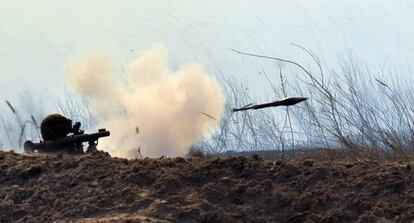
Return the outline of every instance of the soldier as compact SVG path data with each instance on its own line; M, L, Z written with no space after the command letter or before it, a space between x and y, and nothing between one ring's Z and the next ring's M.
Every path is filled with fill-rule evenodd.
M72 127L72 120L69 119L59 114L51 114L44 119L41 123L41 134L44 141L56 140L63 138L67 136L71 133L77 135L83 134L83 131L80 130L80 123L76 122ZM58 151L62 152L65 151L69 153L74 153L79 154L83 153L82 143L76 143L73 145L67 145L60 148L53 148L50 152L54 151L58 152Z
M41 122L41 132L43 140L47 141L50 140L54 140L65 137L70 133L73 132L72 124L72 120L69 119L59 114L52 114L48 116Z
M89 145L86 152L92 152L97 150L98 139L104 137L108 137L111 133L105 129L99 129L97 133L85 134L83 130L80 130L81 122L76 122L72 127L72 120L69 119L59 114L53 114L46 117L41 124L41 133L43 140L38 143L35 143L29 140L24 143L24 149L26 153L40 152L49 153L55 153L84 154L83 143L87 142Z

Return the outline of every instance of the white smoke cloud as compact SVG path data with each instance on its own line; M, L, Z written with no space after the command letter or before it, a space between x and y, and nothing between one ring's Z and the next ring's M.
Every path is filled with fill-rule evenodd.
M100 127L105 127L111 131L111 136L101 148L105 148L111 155L129 158L135 157L137 149L140 146L143 156L156 157L163 155L172 156L181 156L187 153L189 147L201 137L211 134L221 117L224 108L225 98L221 88L216 80L215 80L204 71L201 65L194 63L182 66L176 71L171 71L168 66L167 49L162 45L156 45L146 51L138 58L130 63L126 69L127 73L123 75L118 75L112 72L111 62L106 53L96 52L84 55L74 59L66 66L70 81L77 92L90 98L94 115L98 118ZM215 118L208 117L203 112Z

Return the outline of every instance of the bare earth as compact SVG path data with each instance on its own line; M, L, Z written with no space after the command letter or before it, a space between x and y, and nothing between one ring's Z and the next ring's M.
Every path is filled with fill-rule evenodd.
M54 155L25 155L0 151L0 222L356 222L411 222L414 218L414 163L401 162L385 163L361 162L350 164L336 162L296 161L278 161L276 168L271 170L272 162L257 157L247 158L241 157L225 159L216 158L202 159L167 158L159 159L128 160L111 157L105 153L99 152L82 156Z

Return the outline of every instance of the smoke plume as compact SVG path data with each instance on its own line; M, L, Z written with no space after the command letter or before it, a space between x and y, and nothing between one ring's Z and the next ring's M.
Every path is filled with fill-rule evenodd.
M208 75L199 64L193 63L182 66L176 71L171 71L168 66L167 49L162 45L156 45L141 54L141 56L127 65L125 74L114 74L109 57L105 53L95 52L75 58L68 63L67 70L71 84L78 93L90 99L93 115L99 120L99 127L105 127L111 131L111 138L103 140L106 145L98 145L102 149L107 150L111 155L129 158L135 157L139 146L143 155L151 157L168 156L181 156L186 154L190 146L201 137L210 135L220 119L224 108L225 99L218 82Z

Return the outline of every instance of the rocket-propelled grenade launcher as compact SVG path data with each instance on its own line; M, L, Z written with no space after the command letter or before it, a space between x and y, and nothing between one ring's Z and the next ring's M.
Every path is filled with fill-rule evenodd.
M24 143L24 149L26 153L36 152L54 152L63 151L76 154L79 153L83 153L83 146L79 146L83 143L86 142L90 143L86 152L95 151L98 143L99 138L110 136L110 132L105 129L99 129L97 133L76 135L72 135L62 138L54 140L42 141L38 143L34 143L29 140Z
M87 142L89 145L86 151L87 152L96 151L97 149L98 139L104 137L108 137L111 133L105 129L99 129L98 132L90 134L84 134L84 131L80 130L81 122L76 122L72 127L72 121L58 114L50 115L43 120L41 124L41 129L42 137L44 141L40 141L39 143L35 143L29 140L24 143L24 149L26 153L31 153L35 152L46 153L62 152L72 154L82 154L86 152L83 150L83 143Z

